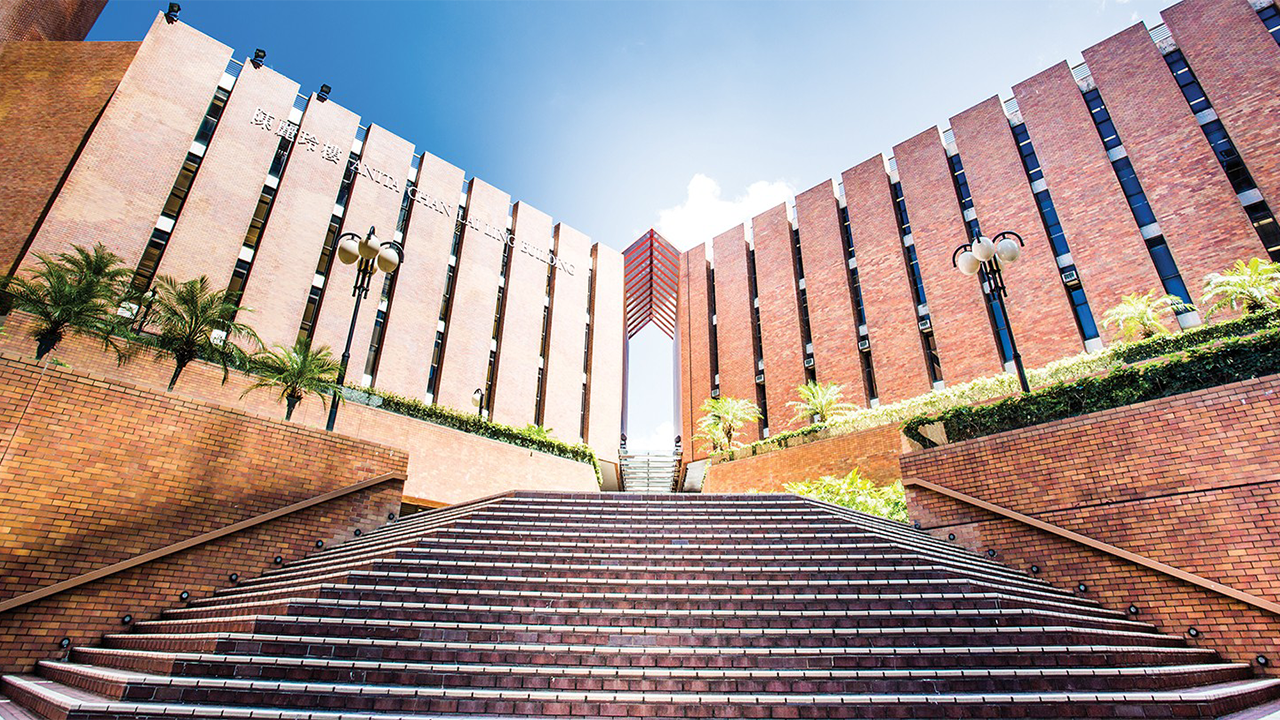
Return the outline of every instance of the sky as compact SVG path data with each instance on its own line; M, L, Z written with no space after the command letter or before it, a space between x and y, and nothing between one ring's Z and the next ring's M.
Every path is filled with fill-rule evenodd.
M1080 51L1139 21L1154 27L1171 0L924 0L744 2L611 1L515 2L183 0L181 20L233 47L240 59L263 47L269 66L301 83L304 94L327 82L335 101L404 138L619 251L651 227L685 250L858 164L996 94L1008 98L1012 85L1060 61L1081 62ZM627 433L631 450L668 451L674 438L672 342L652 325L630 342ZM110 0L89 36L89 40L139 40L164 2Z

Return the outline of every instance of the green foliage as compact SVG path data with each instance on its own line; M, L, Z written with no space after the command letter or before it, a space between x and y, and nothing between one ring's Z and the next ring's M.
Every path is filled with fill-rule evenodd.
M271 350L264 349L252 355L250 366L250 372L255 381L242 393L241 398L257 389L278 389L280 399L286 403L286 421L290 419L297 404L308 394L319 397L323 407L327 408L326 398L334 397L336 402L340 402L341 398L337 377L341 364L335 359L327 346L312 349L308 340L298 339L292 347L277 346Z
M1270 327L1280 327L1280 312L1274 310L1249 314L1233 320L1203 325L1175 334L1162 335L1135 343L1119 343L1111 347L1108 352L1118 363L1137 363L1148 359L1181 351L1225 338L1245 336Z
M554 440L551 434L553 430L540 425L530 423L523 428L523 432L530 437L543 440Z
M782 432L764 439L745 445L740 445L721 454L721 459L725 461L733 460L740 456L746 457L764 453L776 449L785 448L800 444L806 439L819 434L830 426L820 423L816 423L796 429Z
M953 408L938 415L916 417L904 424L903 433L926 448L935 444L919 432L921 427L936 422L943 423L949 441L956 442L1059 419L1066 418L1280 372L1280 329L1269 329L1251 337L1228 339L1216 345L1198 347L1162 360L1139 366L1121 366L1102 376L1084 378L1072 383L1060 383L1025 395L1010 397L994 404Z
M487 420L474 413L460 411L371 388L359 388L356 392L381 399L379 403L370 401L370 405L392 412L491 439L588 464L594 468L598 483L602 483L599 465L593 450L584 443L571 444L549 437L546 429L517 428Z
M1207 276L1201 299L1202 303L1211 303L1205 314L1206 319L1228 308L1233 311L1242 310L1248 314L1274 309L1280 305L1280 263L1254 257L1247 262L1240 260L1227 272L1220 274L1215 273Z
M788 492L904 523L909 522L904 488L899 481L884 486L862 477L859 470L855 469L844 477L826 476L819 479L786 484L783 488Z
M102 340L105 349L113 349L121 363L128 358L127 346L118 336L127 332L129 320L117 313L127 290L131 271L121 265L121 259L98 244L89 249L78 246L52 257L37 254L37 267L30 275L10 277L0 282L11 308L31 315L34 323L31 334L37 343L37 359L41 359L56 347L68 333Z
M707 399L700 408L704 415L698 420L695 438L706 442L712 454L721 453L741 446L736 438L741 427L749 422L759 421L761 414L755 403L743 399L722 397Z
M1173 295L1159 295L1153 290L1141 295L1135 293L1123 296L1118 304L1105 312L1102 317L1102 326L1109 328L1116 328L1122 337L1128 341L1151 338L1169 332L1164 323L1173 319L1174 314L1195 308Z
M171 356L176 366L167 389L172 390L185 366L198 358L218 363L223 369L223 382L227 382L229 366L244 367L248 362L248 353L235 342L241 338L247 339L256 347L261 347L261 342L256 333L247 325L234 320L239 307L226 290L213 290L206 275L182 283L166 276L158 278L155 286L156 294L150 321L158 331L154 341L157 357Z
M823 424L852 412L855 408L852 404L842 402L842 386L835 383L821 383L812 381L797 387L798 401L791 401L786 404L795 412L792 422L815 423Z

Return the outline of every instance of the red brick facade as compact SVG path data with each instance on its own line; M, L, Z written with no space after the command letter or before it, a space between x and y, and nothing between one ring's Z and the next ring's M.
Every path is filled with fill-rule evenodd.
M1118 303L1122 295L1161 288L1161 284L1079 88L1067 64L1060 63L1015 86L1014 93L1034 147L1084 289L1096 318ZM1115 340L1116 333L1098 325L1103 340Z
M1280 552L1275 543L1280 495L1279 377L1271 376L1054 422L902 456L902 477L928 481L1064 528L1274 602L1280 599ZM1021 569L1038 564L1044 578L1064 588L1084 582L1089 594L1118 609L1133 603L1165 632L1180 634L1195 626L1203 643L1228 651L1233 660L1251 661L1257 653L1273 657L1279 652L1280 620L1259 610L920 488L908 488L912 516L934 535L955 534L958 542L976 551L996 550L999 558Z
M527 369L537 366L542 348L543 317L550 267L519 248L525 244L538 249L547 249L552 242L553 224L550 216L525 203L516 203L513 209L513 232L517 245L510 254L504 291L504 306L492 412L494 421L507 424L521 424L537 404L538 376Z
M957 147L966 169L966 176L976 212L985 234L992 236L1007 229L1019 233L1026 242L1020 260L1002 273L1011 297L1007 305L1012 330L1025 364L1030 367L1039 367L1082 350L1083 342L1073 316L1068 297L1061 283L1053 251L1037 208L1008 120L998 97L993 97L951 119Z
M401 451L297 425L272 421L132 385L115 384L84 372L47 368L7 355L0 359L0 420L8 438L0 472L0 525L6 528L5 553L0 558L0 598L8 599L388 472L404 473L407 457ZM230 572L247 578L273 566L274 555L290 561L314 550L316 541L332 543L383 524L399 507L402 483L396 481L366 490L40 601L0 615L0 667L6 671L25 670L31 662L59 654L58 640L67 635L80 642L120 627L123 614L140 619L173 604L183 589L198 597L226 584Z
M554 230L556 256L576 263L571 273L561 266L553 270L551 296L549 333L545 372L543 426L549 428L554 436L569 442L581 441L584 410L583 395L586 367L588 295L588 269L590 265L590 240L580 232L562 223L557 223Z
M887 484L901 480L898 458L902 452L904 440L897 423L832 437L796 438L788 448L713 464L703 484L703 493L783 492L786 484L813 480L826 476L841 477L856 469L863 477L882 484Z
M67 41L84 40L108 0L11 0L0 7L0 42L21 41Z
M585 441L593 447L602 460L616 462L618 445L622 431L623 397L619 394L607 391L597 393L596 388L623 387L623 355L625 351L625 315L623 288L624 260L621 253L598 244L592 247L593 265L590 315L591 320L589 358L587 435Z
M793 251L792 229L786 205L779 205L753 218L753 233L762 354L766 379L767 406L769 410L768 426L772 435L809 423L792 421L793 412L786 404L797 399L796 388L806 382L803 364L804 355L797 292L797 279Z
M931 128L895 147L898 171L911 223L912 233L945 382L953 385L1000 372L1002 368L979 282L958 272L951 264L953 250L968 238L945 149L936 128Z
M1136 25L1084 51L1086 60L1193 300L1199 298L1205 276L1227 269L1234 261L1266 254L1167 65L1143 25Z
M700 407L710 396L712 385L710 347L711 332L707 258L705 245L699 245L681 255L680 272L680 286L677 310L680 324L676 341L680 353L678 362L680 374L679 393L683 446L683 455L686 461L707 456L703 446L693 440L697 422L701 416Z
M844 172L842 176L853 245L857 260L879 397L882 403L891 403L928 392L931 386L917 324L917 315L883 157L878 155ZM810 304L811 317L815 311L815 303ZM845 354L846 362L854 358Z
M248 228L261 195L262 185L250 181L255 174L264 182L281 138L274 133L252 122L264 112L281 122L288 117L299 88L297 83L265 66L256 69L248 62L235 82L234 92L228 100L219 121L219 130L212 139L206 152L208 160L202 161L157 268L156 275L169 275L182 282L206 274L215 288L227 288L241 250L234 242L220 242L228 227Z
M867 400L860 362L850 362L852 349L857 347L858 331L850 287L837 201L828 180L795 197L796 212L805 279L810 329L816 377L819 382L841 384L845 401L865 407Z
M36 42L7 42L0 46L0 66L6 69L5 81L0 86L0 170L5 180L0 189L0 251L0 271L7 273L16 265L65 174L137 51L138 43L55 44ZM77 93L63 92L68 85L77 87Z
M716 314L716 332L720 397L756 401L756 368L753 332L752 297L748 272L748 249L743 225L717 236L713 241L714 291ZM750 424L742 430L745 441L750 442L760 438L760 428L755 424ZM702 415L695 410L695 422ZM695 396L696 405L702 404Z
M1280 202L1280 147L1275 140L1275 128L1280 125L1280 104L1274 101L1280 94L1280 49L1247 0L1184 0L1161 13L1178 47L1182 51L1263 195L1274 209Z

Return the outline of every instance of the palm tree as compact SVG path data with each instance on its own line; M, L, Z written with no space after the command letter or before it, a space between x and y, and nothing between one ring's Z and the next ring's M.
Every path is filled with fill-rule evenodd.
M747 423L759 420L761 416L759 409L755 404L747 400L735 398L709 398L700 408L704 415L698 422L696 438L706 441L710 446L713 453L725 452L739 446L736 436L741 427Z
M1174 295L1156 296L1156 291L1152 290L1142 295L1135 293L1123 296L1118 304L1105 312L1102 318L1102 325L1108 328L1115 327L1126 341L1145 339L1169 332L1162 321L1162 316L1195 308Z
M852 412L855 408L852 404L842 402L842 385L834 383L821 383L813 381L797 387L800 400L788 402L788 406L796 412L792 422L808 424L814 422L823 424Z
M128 319L118 314L119 305L126 291L131 271L121 265L121 259L110 252L100 243L89 249L78 246L52 257L37 253L38 266L28 277L16 276L0 281L0 285L10 296L13 308L32 315L35 325L30 333L37 343L37 359L41 359L55 348L68 333L100 339L106 348L113 349L121 361L128 359L127 346L115 335L128 329Z
M540 425L530 423L525 426L523 433L527 436L535 439L549 441L555 440L551 434L553 430Z
M1247 314L1263 311L1280 306L1280 264L1254 257L1247 262L1238 260L1232 268L1223 274L1214 273L1207 276L1201 300L1205 303L1217 299L1207 310L1206 318L1226 309L1237 310L1242 309Z
M226 290L212 290L207 276L182 282L163 276L156 280L156 295L150 323L159 330L155 344L158 357L171 356L176 366L168 386L171 391L185 367L197 358L218 362L222 367L224 384L229 377L228 364L233 363L244 365L249 355L234 342L239 338L246 338L257 348L262 343L250 326L232 319L240 309Z
M341 399L341 388L336 381L340 365L326 345L312 350L309 339L298 339L292 347L276 346L274 350L262 350L254 354L251 360L252 371L258 376L256 381L242 393L241 398L257 389L279 389L279 396L286 404L285 420L289 421L297 405L309 394L319 396L323 407L327 408L326 398L331 396L339 403Z

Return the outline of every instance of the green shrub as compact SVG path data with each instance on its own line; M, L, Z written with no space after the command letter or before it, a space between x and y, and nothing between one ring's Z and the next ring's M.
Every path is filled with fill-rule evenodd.
M1272 311L1251 314L1232 320L1194 328L1175 334L1164 335L1133 343L1118 343L1109 350L1114 358L1121 363L1135 363L1185 350L1221 339L1249 335L1271 327L1280 326L1280 313Z
M783 488L788 492L904 523L909 522L904 488L899 481L884 486L862 477L859 470L855 469L844 477L826 476L819 479L786 484Z
M1010 397L990 405L957 407L936 415L915 417L904 424L903 433L926 448L936 445L919 431L922 426L942 422L949 442L957 442L1037 424L1183 393L1280 372L1280 329L1270 329L1249 337L1227 339L1216 345L1195 347L1183 353L1141 366L1119 366L1106 375L1083 378L1072 383L1061 383L1024 395Z
M384 410L506 443L589 464L594 468L598 483L602 483L598 461L592 449L584 443L572 444L548 437L540 429L518 428L492 422L482 418L476 413L468 413L370 388L348 389L348 400L361 401L358 394L378 399L361 402Z

